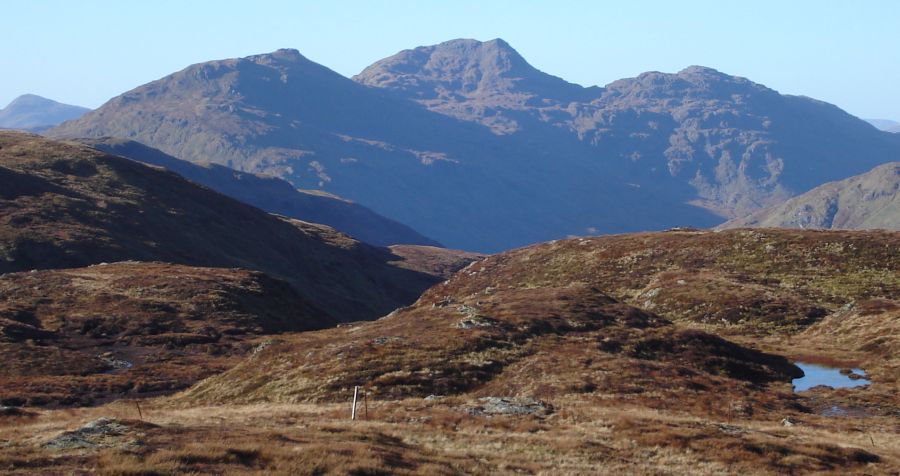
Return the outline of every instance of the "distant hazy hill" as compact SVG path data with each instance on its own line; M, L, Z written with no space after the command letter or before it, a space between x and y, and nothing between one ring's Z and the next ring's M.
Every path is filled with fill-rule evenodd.
M866 122L868 122L877 128L881 130L889 132L896 133L900 132L900 122L895 121L891 120L881 119L866 119Z
M829 229L864 229L875 228L900 230L900 162L894 162L877 167L866 173L840 181L825 184L783 203L725 223L720 228L753 227L775 227Z
M282 179L237 171L217 164L196 164L178 159L162 152L134 141L112 138L97 139L84 139L79 141L100 150L168 169L196 183L206 186L223 194L270 212L309 222L325 224L367 243L380 246L407 244L435 246L440 244L417 233L407 226L379 215L365 207L332 195L298 190Z
M32 94L25 94L12 101L6 108L0 109L0 128L31 130L35 131L48 128L59 124L65 121L78 118L91 109L61 103Z
M785 96L754 82L701 67L690 67L676 74L650 72L601 87L584 88L534 69L504 41L458 40L405 51L372 65L351 81L291 51L197 64L114 98L97 110L50 131L56 136L77 137L119 136L134 139L182 159L198 162L213 160L240 170L269 173L287 179L300 189L318 189L349 198L454 248L494 251L565 236L658 229L682 225L708 227L776 203L825 183L863 172L900 156L900 136L884 133L831 105L803 97Z

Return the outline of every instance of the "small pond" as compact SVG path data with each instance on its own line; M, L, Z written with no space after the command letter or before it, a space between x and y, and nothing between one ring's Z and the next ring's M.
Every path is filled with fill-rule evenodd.
M823 385L829 386L833 388L846 388L866 385L870 383L865 377L864 371L860 369L851 369L853 374L861 377L857 378L852 378L848 375L841 373L841 369L814 364L799 362L794 363L804 371L804 377L792 380L794 391L799 392L804 391L816 386Z

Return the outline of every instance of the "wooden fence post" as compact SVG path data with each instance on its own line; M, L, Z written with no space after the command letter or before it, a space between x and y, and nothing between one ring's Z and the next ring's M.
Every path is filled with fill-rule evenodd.
M352 405L351 416L351 420L355 420L356 418L356 413L358 394L359 388L358 386L354 386L354 391Z

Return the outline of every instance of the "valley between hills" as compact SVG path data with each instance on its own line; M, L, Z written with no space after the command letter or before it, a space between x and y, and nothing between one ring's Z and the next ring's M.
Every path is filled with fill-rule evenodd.
M453 475L458 474L900 474L900 138L819 100L780 93L748 79L695 65L674 73L648 72L601 86L582 87L536 69L505 41L457 40L401 51L347 78L290 49L195 64L119 95L92 111L26 94L0 113L0 139L0 474L174 475L179 474ZM815 380L820 370L835 380Z

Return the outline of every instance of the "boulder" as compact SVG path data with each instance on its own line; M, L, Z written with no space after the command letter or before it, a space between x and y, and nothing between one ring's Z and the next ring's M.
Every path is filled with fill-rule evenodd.
M552 406L541 401L525 397L521 398L503 397L485 397L479 399L480 404L467 409L468 413L475 415L528 415L545 416L553 412Z

